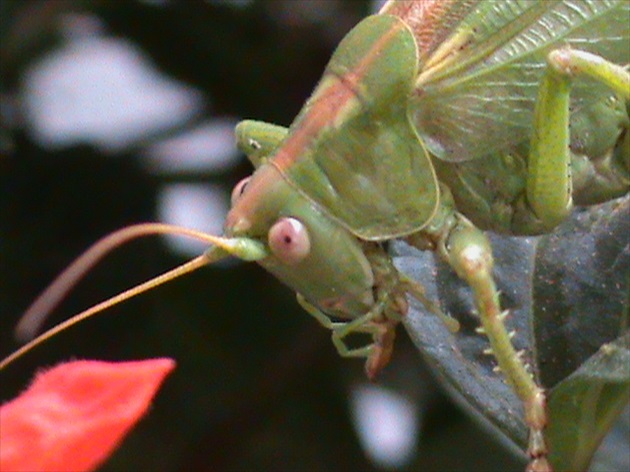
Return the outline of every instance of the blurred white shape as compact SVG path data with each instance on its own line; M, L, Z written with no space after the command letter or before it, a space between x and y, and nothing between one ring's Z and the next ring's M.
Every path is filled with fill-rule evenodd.
M168 173L185 171L189 172L214 171L225 169L236 163L239 157L239 153L236 147L234 135L234 129L238 120L224 118L213 120L188 131L184 131L176 136L149 146L145 153L146 163L151 171Z
M158 218L161 222L190 228L216 235L221 235L223 222L228 209L228 198L224 189L218 186L207 184L181 184L164 185L158 196ZM174 251L188 257L199 255L209 247L206 243L179 236L166 236L167 245Z
M170 128L192 117L199 112L202 106L201 93L159 73L142 53L131 43L120 39L92 36L70 40L63 48L50 53L27 71L22 90L25 116L36 140L48 147L64 147L80 142L95 144L105 151L116 152L157 131Z
M417 407L410 401L401 395L376 385L361 385L353 388L351 395L351 408L354 425L358 433L359 439L368 457L377 465L382 468L395 469L405 466L415 455L420 424L420 413Z

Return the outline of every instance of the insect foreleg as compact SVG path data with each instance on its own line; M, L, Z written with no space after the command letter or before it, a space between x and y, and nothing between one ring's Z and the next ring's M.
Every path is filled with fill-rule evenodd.
M329 316L324 313L316 307L307 301L301 294L297 294L296 298L301 307L309 314L315 318L324 328L332 330L347 324L346 322L333 322Z
M604 84L627 102L630 101L630 74L627 70L600 57L586 52L567 48L553 51L548 56L548 66L540 87L535 109L533 131L529 154L526 193L527 203L540 229L549 230L558 225L570 212L572 204L572 185L569 122L570 112L569 103L571 83L574 77L587 76Z
M459 322L442 311L439 306L426 296L424 287L419 283L403 274L400 274L401 282L404 283L407 292L417 300L431 313L438 316L446 326L452 333L459 331L460 327Z
M398 319L391 319L384 315L390 298L386 296L381 297L368 312L348 322L333 322L331 318L298 294L297 299L301 306L324 326L332 331L332 341L340 356L345 357L362 357L367 358L365 368L369 379L374 379L383 367L388 363L392 353L395 335L395 328L399 321ZM344 339L354 333L359 333L371 335L373 342L367 345L356 348L349 348Z

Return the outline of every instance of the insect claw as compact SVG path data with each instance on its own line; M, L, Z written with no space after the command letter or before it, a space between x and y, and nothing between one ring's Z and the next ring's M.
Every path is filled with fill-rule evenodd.
M511 339L513 339L516 334L516 332L517 331L513 330L508 333L508 337Z
M502 371L500 367L500 366L496 365L498 366L493 367L493 372L497 373L501 373Z
M503 321L509 316L510 312L509 310L505 310L499 315L499 319L502 321Z
M487 348L486 348L482 351L484 355L494 355L494 352L491 347Z
M484 328L480 326L476 328L475 327L475 332L479 334L486 334L486 332Z

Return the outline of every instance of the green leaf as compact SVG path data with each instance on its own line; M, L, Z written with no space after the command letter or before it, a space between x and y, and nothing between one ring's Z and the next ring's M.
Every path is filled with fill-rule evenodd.
M596 449L620 413L630 400L630 332L611 343L604 344L599 351L572 374L557 385L550 394L549 408L550 420L547 433L551 450L551 460L557 470L586 470Z

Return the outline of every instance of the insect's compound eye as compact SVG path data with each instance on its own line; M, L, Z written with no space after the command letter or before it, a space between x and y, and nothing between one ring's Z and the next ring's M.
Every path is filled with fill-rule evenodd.
M310 250L310 239L306 227L298 220L294 218L282 218L275 223L268 232L268 242L270 248L276 257L286 264L291 265L298 263L306 257Z
M233 188L231 196L231 203L233 206L236 202L244 192L249 181L251 177L247 177L238 182L236 186Z

